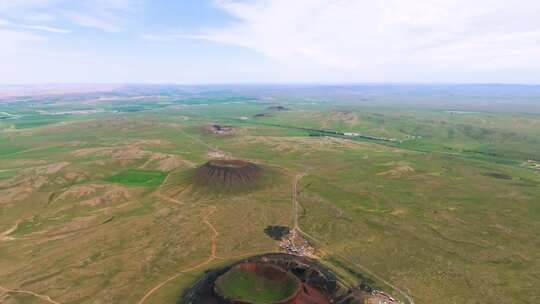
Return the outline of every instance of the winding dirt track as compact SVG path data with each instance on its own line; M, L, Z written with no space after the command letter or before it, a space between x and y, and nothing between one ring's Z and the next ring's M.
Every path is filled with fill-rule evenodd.
M298 221L299 217L298 208L299 210L299 204L297 196L298 196L298 187L299 181L307 174L303 173L301 173L296 175L293 181L293 187L291 197L292 198L294 217L293 215L294 220L293 229L297 230L297 231L301 232Z
M183 274L192 271L205 265L217 259L223 259L216 256L217 246L216 241L219 233L209 221L208 219L216 210L214 206L204 218L203 220L213 232L212 238L211 253L207 260L192 267L183 270L159 284L145 294L137 304L142 304L157 290L169 282L177 278ZM299 211L300 205L298 199L298 185L300 181L307 173L298 173L295 177L293 181L291 198L293 207L293 228L307 239L312 242L325 247L329 246L325 242L309 234L302 230L299 224ZM363 272L368 274L379 281L391 288L407 299L408 304L414 304L412 297L401 289L390 283L374 273L364 266L358 263L352 261L348 258L338 253L332 252L336 256L350 264L355 266ZM219 150L200 139L190 135L183 131L181 132L192 139L201 143L212 150ZM163 195L158 192L157 195L165 200L179 204L183 204L184 203ZM328 248L326 248L326 251L331 252ZM281 166L276 166L281 168Z
M18 228L19 222L18 220L12 227L5 231L1 233L0 234L0 241L7 241L16 239L13 237L8 236Z
M159 192L159 190L155 192L154 195L161 199L169 202L172 203L180 205L184 205L184 202L181 201L168 196L164 195L163 194Z
M3 288L5 287L0 286L0 294L7 293L15 293L26 294L34 296L43 300L49 303L54 304L61 304L61 303L54 300L49 296L45 295L38 294L31 291Z
M170 176L170 172L166 177L162 183L156 190L153 194L159 198L166 201L179 205L184 205L184 202L183 202L179 200L162 194L161 189L164 185L166 185L168 180Z
M300 181L307 173L301 173L296 175L294 179L292 189L292 200L294 216L294 228L297 232L301 234L307 239L312 242L316 244L323 245L327 245L325 242L305 232L300 228L298 218L299 220L299 214L298 189L298 185ZM379 276L375 274L363 265L352 261L348 258L336 252L331 253L340 258L350 264L356 266L360 270L395 290L408 301L408 304L414 304L412 297L401 289L390 283L384 279ZM326 248L326 250L328 252L332 252Z
M183 274L190 272L207 264L213 261L218 257L216 256L217 250L217 240L219 233L212 224L209 220L210 216L218 210L213 206L204 217L203 222L209 227L212 232L211 241L211 252L208 258L204 261L196 265L186 269L184 269L162 282L150 290L139 300L138 304L143 304L152 294L165 285L171 281L177 278Z

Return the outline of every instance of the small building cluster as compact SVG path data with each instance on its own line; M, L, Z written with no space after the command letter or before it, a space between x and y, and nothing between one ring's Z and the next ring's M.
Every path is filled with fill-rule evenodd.
M284 237L283 238L280 244L280 248L286 253L291 254L302 256L315 257L315 249L303 238L297 233L296 229L292 229L289 234Z
M381 291L375 290L373 291L372 291L369 297L365 299L365 304L399 304L400 302L389 295Z
M534 160L529 160L526 162L526 166L528 166L530 168L540 171L540 163Z
M314 247L311 246L308 241L301 236L296 229L291 229L289 233L283 237L280 244L280 248L286 253L298 256L304 256L314 258L316 257ZM401 302L384 292L377 290L370 291L361 291L355 296L355 300L352 302L346 302L349 303L374 304L402 304Z
M377 136L361 134L362 133L352 132L345 132L343 133L339 132L335 132L339 135L342 135L348 137L356 137L365 139L381 141L390 142L398 142L400 143L404 141L394 138L389 138ZM414 139L414 137L410 137L412 138L407 138L406 140Z
M209 125L209 129L212 133L220 135L228 135L233 133L233 131L234 131L232 126L224 126L215 124L210 126Z

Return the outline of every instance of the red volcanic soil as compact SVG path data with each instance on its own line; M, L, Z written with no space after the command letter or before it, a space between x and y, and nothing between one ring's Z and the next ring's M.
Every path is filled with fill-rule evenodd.
M269 264L250 262L246 262L238 265L233 269L240 269L254 273L262 277L272 280L281 281L287 278L292 277L292 275L276 266Z
M274 304L330 304L329 300L320 292L314 287L302 282L291 273L274 265L267 263L245 262L247 263L238 264L217 280L214 289L219 296L220 294L220 290L219 285L221 280L227 279L227 276L233 273L242 272L251 272L267 280L271 280L276 282L276 284L290 284L289 286L295 290L290 296L282 300L271 303ZM236 300L227 300L226 297L221 296L221 301L217 303L248 304L252 303Z
M298 293L297 297L290 302L287 302L287 304L328 304L330 303L327 298L316 289L315 288L311 286L306 284L302 284L302 288L301 292Z
M309 258L279 253L270 253L248 258L233 265L207 272L203 277L190 288L186 290L178 303L183 304L251 304L255 303L288 304L322 304L339 303L343 304L362 303L364 298L346 296L350 294L351 290L343 289L337 285L337 277L315 261Z
M232 186L246 184L253 182L262 172L261 168L255 164L243 160L223 159L218 159L209 161L197 169L195 175L195 180L197 184L204 185L213 185Z

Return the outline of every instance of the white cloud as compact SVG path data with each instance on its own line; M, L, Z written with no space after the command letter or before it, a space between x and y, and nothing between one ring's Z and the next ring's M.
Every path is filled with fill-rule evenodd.
M43 42L47 40L45 37L31 33L23 31L9 30L0 29L0 54L3 59L9 60L9 57L5 54L16 52L22 49L30 47L36 43Z
M172 42L176 39L176 35L153 34L143 34L139 36L141 37L140 38L148 42L162 44L167 44Z
M206 29L193 37L200 39L243 47L254 50L282 63L297 65L315 64L337 70L371 72L381 74L414 68L427 73L439 71L462 72L469 70L488 70L529 68L533 66L540 68L540 0L522 0L517 5L504 0L384 0L377 1L365 0L250 0L216 0L215 4L238 20L224 27Z
M93 28L101 30L108 32L119 32L123 30L122 26L121 26L117 20L111 20L111 18L105 18L101 16L97 16L89 15L72 11L70 12L65 12L65 16L73 22L81 26L86 27Z
M26 15L25 15L23 19L27 21L36 22L50 22L55 20L56 19L53 15L45 13L30 13Z
M20 25L19 27L23 29L41 31L53 33L66 34L71 33L71 31L65 29L47 26L39 25Z
M119 32L123 30L127 23L133 19L133 15L140 11L145 0L81 0L77 1L63 0L0 0L0 14L8 15L16 21L43 23L55 21L68 21L80 26L97 29L109 32ZM47 28L43 27L40 29L34 29L52 32L60 32L51 27Z
M62 0L0 0L0 12L7 11L13 11L22 10L33 9L49 5Z
M97 10L103 12L113 12L125 14L128 13L134 13L141 8L142 4L143 4L141 0L86 0L87 6L92 7Z
M160 45L170 45L178 43L180 40L185 39L193 39L193 37L192 36L188 36L172 32L170 33L149 33L141 34L140 37L144 41Z
M7 20L1 19L0 20L0 26L6 27L17 30L20 29L35 31L42 31L51 33L55 33L64 34L71 33L71 31L65 29L54 27L42 25L37 25L17 24L13 23Z
M142 9L143 0L85 0L81 2L81 8L77 11L71 11L65 12L65 15L72 21L81 26L98 29L109 32L120 32L124 30L127 22L128 23L132 21L133 15Z

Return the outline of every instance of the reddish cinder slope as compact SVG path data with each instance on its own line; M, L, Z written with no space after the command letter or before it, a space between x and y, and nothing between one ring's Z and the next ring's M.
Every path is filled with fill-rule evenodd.
M260 175L262 171L260 167L255 164L243 160L221 159L209 161L196 170L195 177L196 183L202 185L212 185L233 186L251 183Z
M217 303L247 304L251 304L251 303L239 300L235 300L229 299L221 293L220 286L224 280L229 279L228 276L247 271L255 274L267 280L272 280L276 281L276 284L290 284L294 285L295 291L286 299L274 302L271 304L328 304L330 303L327 298L316 289L308 284L303 283L291 273L274 265L266 263L256 263L249 262L245 263L239 264L217 279L214 289L220 299Z

